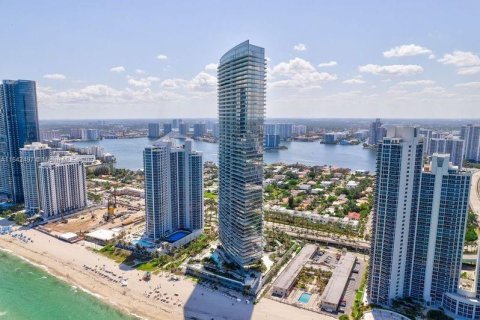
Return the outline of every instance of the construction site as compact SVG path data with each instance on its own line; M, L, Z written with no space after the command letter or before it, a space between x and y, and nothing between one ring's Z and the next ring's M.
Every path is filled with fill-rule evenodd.
M89 190L99 196L102 199L88 208L57 220L49 222L41 227L42 231L56 237L63 238L73 238L73 234L77 235L76 239L83 239L88 234L100 230L121 230L124 235L140 234L144 229L145 214L143 190L125 187L121 188L111 187L108 191L101 188L95 187Z

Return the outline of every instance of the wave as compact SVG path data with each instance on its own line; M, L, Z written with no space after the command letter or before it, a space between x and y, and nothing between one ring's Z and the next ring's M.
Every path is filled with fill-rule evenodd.
M101 295L91 291L77 284L78 285L71 285L72 291L77 292L78 289L102 301L109 302L110 305L117 306L116 309L142 320L146 320L146 319L134 313L130 312L126 309L122 308L112 301ZM51 272L47 266L34 262L8 249L0 248L0 250L12 255L32 265L42 269L50 275L64 282L71 284L71 280L55 274ZM0 317L6 316L7 312L0 312ZM41 276L43 277L36 279L38 280L48 278L45 276Z

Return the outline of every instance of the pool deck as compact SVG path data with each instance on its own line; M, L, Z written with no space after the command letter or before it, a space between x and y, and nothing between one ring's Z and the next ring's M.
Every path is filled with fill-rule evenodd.
M287 303L294 305L298 305L306 309L312 310L315 309L319 302L320 296L318 293L312 293L299 289L294 289L290 295L287 299ZM307 303L300 301L301 296L305 293L311 294L311 295L308 302Z

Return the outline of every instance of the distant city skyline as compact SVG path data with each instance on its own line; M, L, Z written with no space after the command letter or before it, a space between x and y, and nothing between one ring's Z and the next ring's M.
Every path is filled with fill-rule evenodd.
M39 119L67 119L216 117L217 57L235 44L247 39L265 46L268 70L267 97L269 104L266 117L296 117L307 115L312 117L411 118L480 118L480 94L480 44L476 40L480 22L471 12L480 12L480 3L473 1L455 3L427 1L398 3L394 6L379 1L334 3L306 2L248 3L233 10L232 4L216 1L209 6L199 2L167 3L144 1L140 7L137 3L100 1L71 4L54 1L3 3L0 18L4 27L3 42L8 44L10 50L3 50L0 65L2 79L25 79L38 81Z

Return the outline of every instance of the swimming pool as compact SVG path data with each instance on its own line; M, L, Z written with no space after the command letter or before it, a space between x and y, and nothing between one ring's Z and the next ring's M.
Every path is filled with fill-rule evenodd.
M305 292L303 293L302 293L298 300L300 302L306 304L308 303L312 295L313 294Z
M155 245L154 244L146 240L142 239L137 239L132 241L132 244L137 245L137 244L143 247L147 248L151 248Z
M218 253L217 252L213 252L210 257L212 258L217 265L220 263L220 258Z

